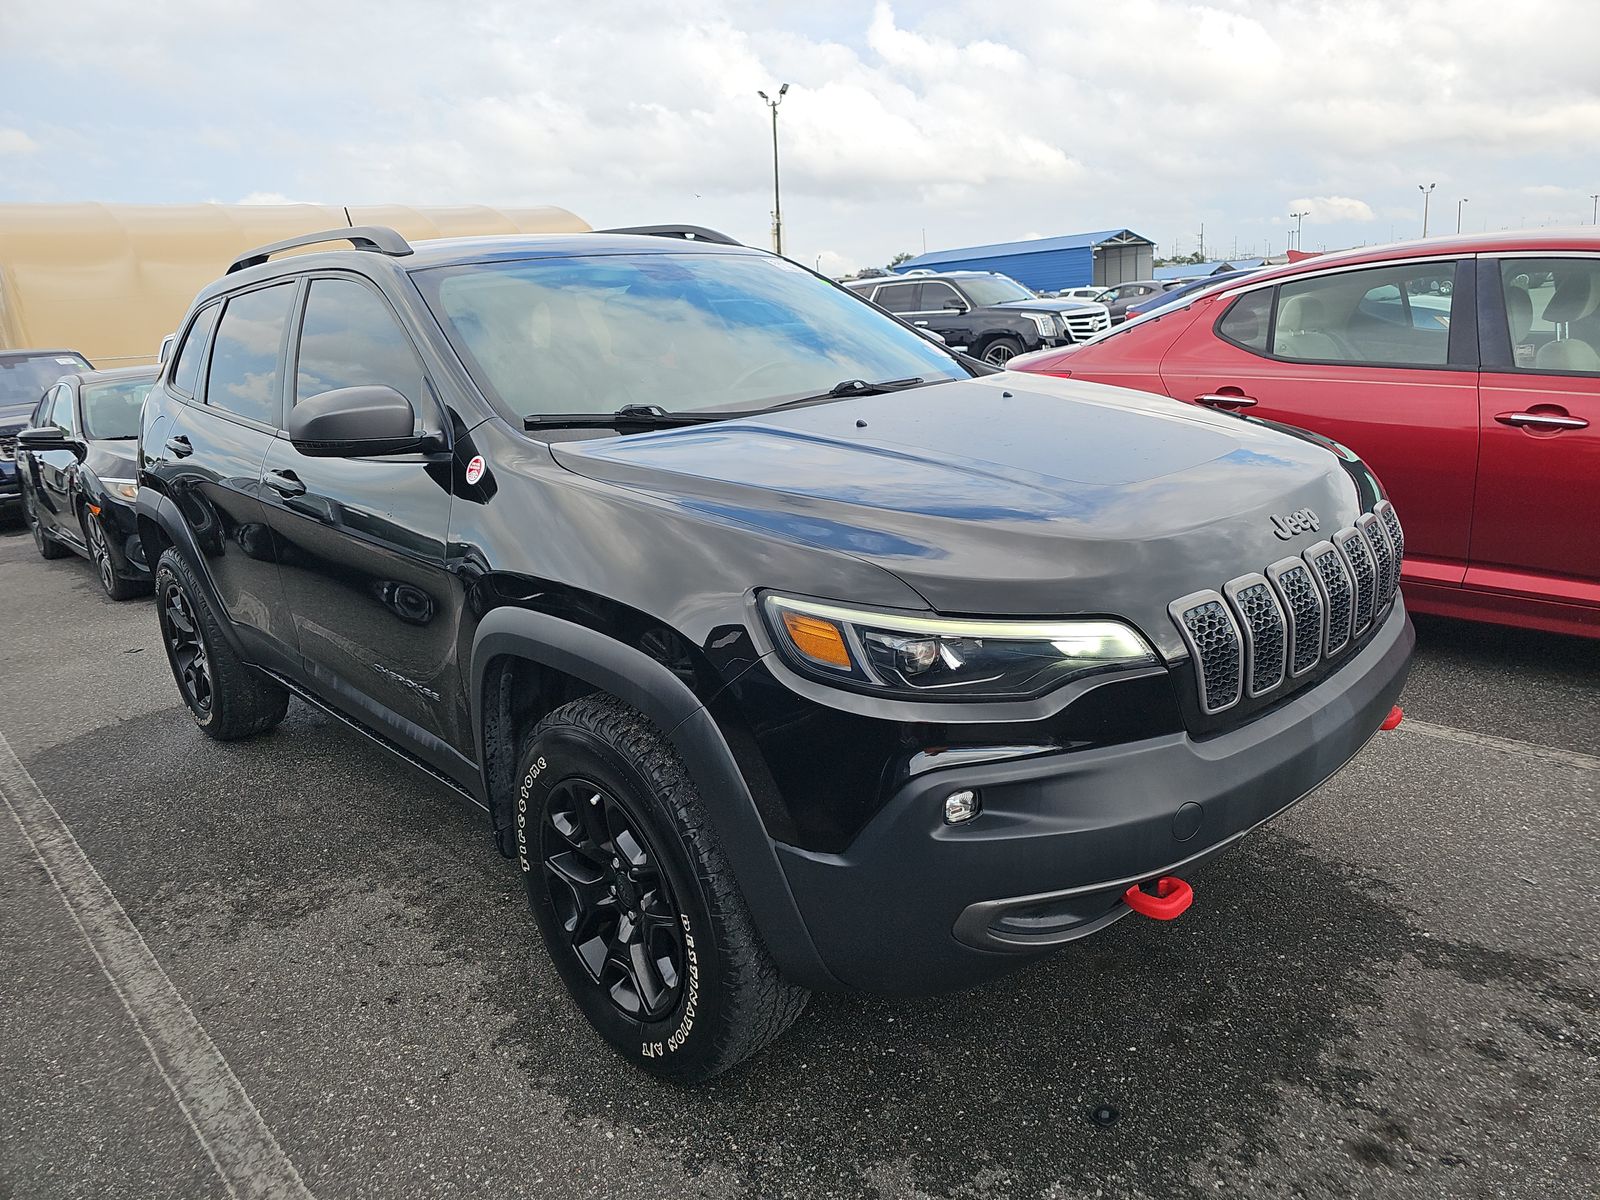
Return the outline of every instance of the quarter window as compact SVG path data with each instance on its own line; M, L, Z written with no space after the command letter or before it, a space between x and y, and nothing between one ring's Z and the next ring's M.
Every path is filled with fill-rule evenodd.
M300 334L295 393L295 403L323 392L347 387L383 385L402 393L416 409L420 403L422 371L411 343L381 296L369 287L351 280L317 279L311 283Z
M1600 259L1507 259L1500 262L1501 284L1514 369L1600 375Z
M233 297L227 303L215 335L205 395L205 403L265 424L276 425L279 420L281 388L279 361L283 335L296 285L283 283Z
M1294 360L1382 365L1437 366L1447 364L1454 289L1455 263L1404 263L1363 270L1342 272L1279 285L1271 351L1277 357Z
M220 304L212 304L201 311L191 324L178 353L170 375L173 387L191 397L196 393L201 372L204 346L208 336L220 310Z
M1266 351L1269 323L1274 292L1272 288L1263 288L1240 295L1232 304L1217 325L1217 332L1223 338L1240 346L1260 353Z

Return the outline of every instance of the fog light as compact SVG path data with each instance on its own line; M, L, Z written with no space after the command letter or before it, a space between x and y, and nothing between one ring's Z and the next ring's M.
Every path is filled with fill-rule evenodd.
M977 815L982 808L977 792L970 790L959 790L947 795L944 802L944 819L947 824L965 823Z

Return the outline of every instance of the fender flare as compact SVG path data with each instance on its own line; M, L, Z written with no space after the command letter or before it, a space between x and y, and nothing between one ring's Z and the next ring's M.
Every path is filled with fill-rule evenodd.
M220 614L227 611L216 591L209 571L205 569L205 557L188 523L170 496L141 487L134 503L134 509L142 540L146 523L157 526L178 553L186 559L191 572L204 594L204 599L214 612ZM234 652L247 662L253 659L241 641L231 621L219 620L216 624ZM153 580L160 555L151 555L147 546L144 553Z
M476 630L471 651L470 692L473 726L485 797L498 828L489 775L482 690L489 665L501 656L518 658L555 669L606 692L644 713L667 735L706 804L718 843L729 860L762 939L785 976L792 982L816 990L837 990L841 985L823 966L747 785L719 728L701 700L673 673L650 656L603 633L548 614L515 607L499 607L486 614Z

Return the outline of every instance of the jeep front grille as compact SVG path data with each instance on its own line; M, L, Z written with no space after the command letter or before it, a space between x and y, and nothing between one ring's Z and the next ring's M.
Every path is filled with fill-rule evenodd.
M1224 584L1220 592L1207 589L1176 600L1168 607L1194 659L1201 707L1206 714L1221 713L1248 697L1266 696L1344 651L1359 636L1382 619L1394 599L1400 576L1403 534L1392 505L1385 500L1353 525L1308 548L1302 556L1285 558L1267 567L1264 574L1246 574Z
M17 437L13 434L2 434L0 438L0 461L14 461L17 444Z

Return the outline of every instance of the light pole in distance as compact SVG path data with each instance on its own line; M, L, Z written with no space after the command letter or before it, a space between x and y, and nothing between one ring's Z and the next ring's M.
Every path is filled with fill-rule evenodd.
M1289 216L1296 220L1295 235L1295 249L1303 249L1302 236L1302 225L1303 217L1308 214L1308 210L1290 212Z
M1456 232L1459 234L1462 230L1462 212L1464 204L1469 202L1469 198L1462 198L1458 200L1457 227Z
M765 91L758 91L758 95L770 107L772 124L774 200L773 219L773 243L775 253L782 255L782 225L779 177L778 136L778 109L789 87L789 83L784 83L778 90L776 98L769 98Z
M1429 204L1431 197L1431 193L1437 185L1433 183L1425 185L1418 185L1419 189L1424 194L1424 217L1422 231L1422 237L1426 238L1428 235L1428 224Z

